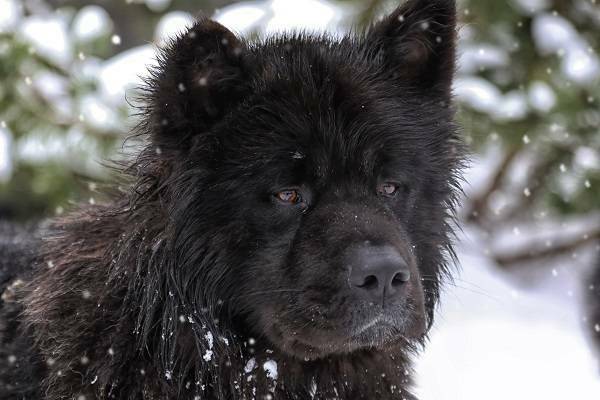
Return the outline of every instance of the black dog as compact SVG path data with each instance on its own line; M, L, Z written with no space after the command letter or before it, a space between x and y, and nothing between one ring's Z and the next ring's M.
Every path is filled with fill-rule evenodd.
M600 253L596 260L595 265L586 281L587 285L585 292L586 293L587 313L586 322L588 326L588 331L591 341L591 343L596 352L598 359L598 366L600 372ZM596 246L600 246L599 242Z
M42 244L28 263L13 262L11 279L5 281L0 320L0 398L5 399L39 398L54 399L414 399L410 392L410 356L423 345L451 254L451 222L464 150L454 124L450 93L455 61L455 3L449 0L412 0L363 34L337 40L309 35L279 36L258 44L245 43L218 23L203 19L164 50L147 86L145 121L138 134L145 135L148 145L124 173L132 178L131 190L105 205L84 207L42 231Z

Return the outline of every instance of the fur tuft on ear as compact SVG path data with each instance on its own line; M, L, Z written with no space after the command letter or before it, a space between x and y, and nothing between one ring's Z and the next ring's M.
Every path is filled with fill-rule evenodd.
M150 98L146 111L148 115L147 128L151 133L156 146L178 148L186 148L189 140L197 134L207 130L241 100L245 93L245 79L244 58L247 54L247 46L225 27L207 18L201 18L188 31L175 39L162 50L158 58L158 66L153 70L147 86Z
M399 7L391 14L373 26L367 36L370 46L376 46L383 54L385 67L404 84L425 89L438 89L449 95L455 66L456 18L456 5L454 0L408 0L405 4Z

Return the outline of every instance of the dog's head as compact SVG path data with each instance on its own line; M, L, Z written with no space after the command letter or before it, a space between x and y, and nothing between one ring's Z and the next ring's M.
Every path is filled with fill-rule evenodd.
M455 53L455 1L445 0L412 0L372 26L365 34L336 40L308 35L285 35L257 44L246 43L218 23L203 19L166 49L150 86L147 127L153 138L149 151L156 153L167 194L164 199L176 251L175 264L170 281L186 306L208 308L238 333L266 339L273 346L290 355L310 360L372 347L407 346L422 339L430 323L450 246L448 221L453 205L462 150L452 121L451 90Z

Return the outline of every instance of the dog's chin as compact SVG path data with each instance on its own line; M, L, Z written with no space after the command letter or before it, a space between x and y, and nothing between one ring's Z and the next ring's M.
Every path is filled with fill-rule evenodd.
M294 330L274 324L271 331L266 335L274 346L285 354L304 361L312 361L334 356L343 356L362 351L379 351L388 352L402 349L409 351L415 348L422 340L426 331L424 319L418 318L407 324L397 324L383 317L376 317L349 330L332 331L312 330L291 336L284 335L280 333Z

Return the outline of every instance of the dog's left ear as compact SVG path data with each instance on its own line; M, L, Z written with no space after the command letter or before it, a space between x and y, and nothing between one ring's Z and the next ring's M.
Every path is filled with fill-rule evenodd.
M379 51L383 52L383 61L387 70L395 77L399 78L403 85L425 89L440 90L449 96L455 67L456 19L456 5L454 0L409 0L405 4L396 9L393 13L374 25L370 30L367 36L368 45L377 47Z

